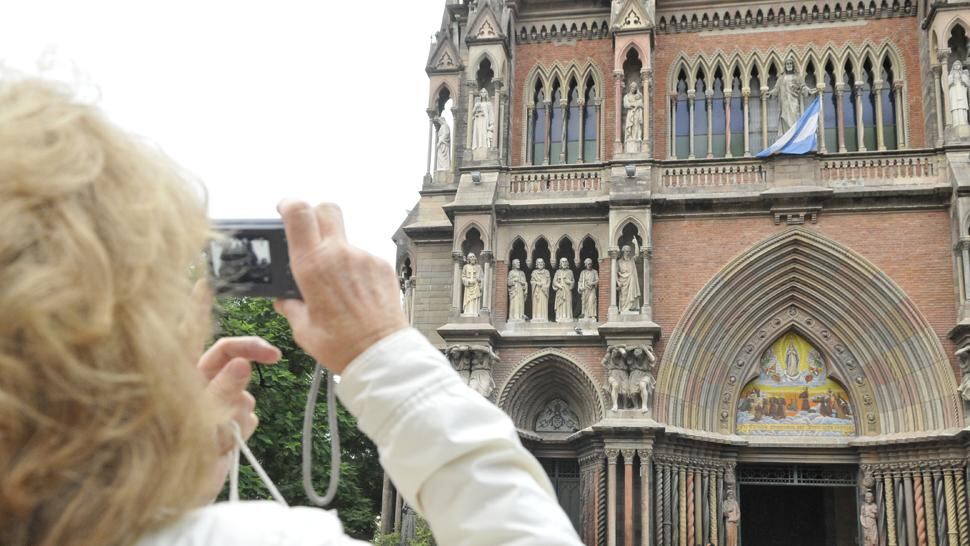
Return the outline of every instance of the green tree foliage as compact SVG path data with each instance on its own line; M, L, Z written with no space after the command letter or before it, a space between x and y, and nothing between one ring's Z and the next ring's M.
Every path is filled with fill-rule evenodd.
M407 546L436 546L431 530L427 522L423 518L417 517L415 529L416 533L414 538L408 541ZM378 531L374 538L373 543L376 546L400 546L400 534L396 532L388 534L382 534Z
M284 356L278 364L269 366L258 365L250 389L257 401L256 412L261 424L247 444L290 505L310 505L302 486L301 461L303 415L315 361L296 346L286 319L274 312L270 300L262 298L228 298L220 300L218 312L218 336L260 336L279 348ZM342 458L340 482L334 505L347 533L355 538L370 539L374 534L382 493L383 471L379 464L376 446L357 429L355 420L338 402L338 417ZM330 466L330 437L327 427L326 395L321 388L314 421L313 448L313 476L318 492L322 495L329 480ZM272 498L254 471L242 457L240 473L240 498L248 500Z

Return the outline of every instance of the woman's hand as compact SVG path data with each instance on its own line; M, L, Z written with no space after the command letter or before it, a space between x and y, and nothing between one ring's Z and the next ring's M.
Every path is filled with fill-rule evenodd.
M254 412L256 399L246 389L251 377L251 362L269 364L277 362L282 356L280 350L259 337L229 337L220 339L203 354L196 366L208 382L207 391L232 411L232 418L238 423L243 439L248 439L254 432L258 424L258 419Z

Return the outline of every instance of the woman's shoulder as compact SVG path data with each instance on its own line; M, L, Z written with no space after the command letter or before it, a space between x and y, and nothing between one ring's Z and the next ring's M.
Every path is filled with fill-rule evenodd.
M271 501L252 501L253 502L218 503L190 512L177 522L142 539L136 546L284 546L323 546L361 544L345 536L335 512L315 508L301 507L289 508Z

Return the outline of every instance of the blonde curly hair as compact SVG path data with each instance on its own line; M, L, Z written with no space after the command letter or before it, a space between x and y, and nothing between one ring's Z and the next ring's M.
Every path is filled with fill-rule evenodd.
M209 317L192 304L190 265L197 261L209 232L203 193L162 153L110 124L97 108L73 100L70 92L44 80L24 79L0 84L0 312L0 543L7 546L126 545L200 504L215 461L214 432L223 417L204 391L204 381L193 365L209 333Z

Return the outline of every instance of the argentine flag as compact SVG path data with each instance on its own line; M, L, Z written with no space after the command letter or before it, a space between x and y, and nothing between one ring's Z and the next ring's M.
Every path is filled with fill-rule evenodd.
M786 154L799 155L808 153L816 149L820 107L820 97L816 97L814 101L808 106L802 115L792 127L770 146L758 153L755 157L762 158L777 154Z

